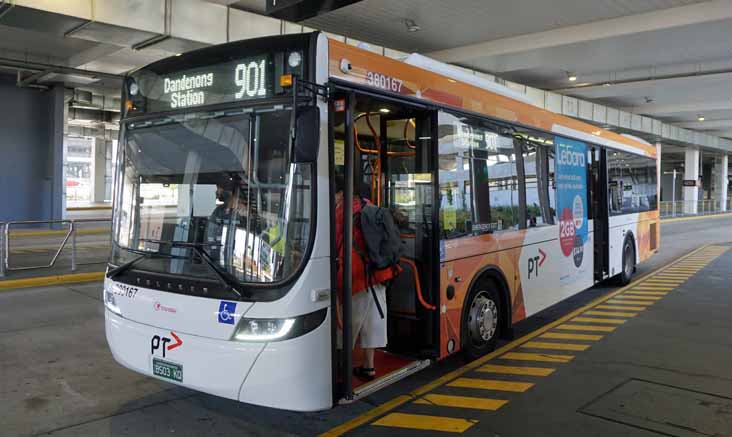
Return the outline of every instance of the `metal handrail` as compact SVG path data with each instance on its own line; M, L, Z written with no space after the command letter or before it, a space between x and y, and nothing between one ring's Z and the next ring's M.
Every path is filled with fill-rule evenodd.
M78 263L76 261L76 244L77 224L95 222L111 222L111 219L104 219L90 218L88 219L41 220L16 221L12 221L0 223L0 277L5 276L7 272L47 268L53 267L56 263L59 256L66 246L69 240L71 240L71 272L76 271ZM18 267L11 267L10 260L10 230L12 226L27 225L56 225L61 224L68 225L68 231L64 236L63 240L48 264Z
M716 214L732 210L732 199L726 200L723 206L722 201L715 199L705 199L703 200L695 200L663 201L659 202L660 217L664 218L700 215L705 215Z

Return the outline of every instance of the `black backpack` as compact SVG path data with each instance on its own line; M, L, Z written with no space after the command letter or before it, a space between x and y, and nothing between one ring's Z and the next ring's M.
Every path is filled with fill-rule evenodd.
M368 288L372 295L381 318L384 318L384 314L373 287L373 271L389 268L396 269L404 250L400 234L393 218L392 213L389 209L370 204L361 199L361 211L357 213L354 221L360 227L366 247L366 253L354 246L357 252L363 259L366 270L366 281Z
M367 251L367 262L372 270L379 270L387 268L395 268L403 255L404 249L399 230L394 221L391 210L371 204L366 203L362 198L362 207L360 213L360 224Z

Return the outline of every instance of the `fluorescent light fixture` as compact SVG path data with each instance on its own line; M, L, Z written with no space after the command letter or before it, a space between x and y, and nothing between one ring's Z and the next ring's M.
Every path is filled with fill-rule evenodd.
M409 32L416 32L420 30L420 27L414 20L410 19L404 19L403 22Z
M700 114L697 119L700 123L701 122L705 121L705 116Z
M568 81L573 82L577 81L577 75L573 73L567 72L567 77Z
M379 112L386 114L390 113L390 109L386 108L381 108L380 107Z

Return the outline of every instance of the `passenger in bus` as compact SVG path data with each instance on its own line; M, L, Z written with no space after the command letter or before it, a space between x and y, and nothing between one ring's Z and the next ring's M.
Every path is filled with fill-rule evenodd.
M224 229L227 229L231 223L235 223L238 228L247 228L249 211L247 199L247 190L238 186L235 182L216 183L216 200L222 203L218 204L209 217L208 221L206 237L208 242L211 246L210 255L215 260L221 259L221 255L224 251L225 242L221 241L224 237ZM234 195L235 191L238 195Z
M353 209L354 221L353 225L352 276L352 318L351 323L352 341L351 348L355 347L356 340L360 339L360 345L363 351L363 361L359 367L354 368L354 373L357 377L368 380L374 379L376 375L374 356L375 349L385 347L387 343L387 330L386 287L384 283L395 277L395 271L389 268L372 272L371 278L367 277L366 262L365 257L367 252L363 235L359 224L358 215L364 202L370 203L367 189L354 189ZM344 238L343 189L345 185L345 181L342 175L337 175L335 200L336 206L336 247L339 254L338 258L339 262L337 272L338 295L341 302L343 298L343 256ZM369 289L369 284L373 289L373 295Z

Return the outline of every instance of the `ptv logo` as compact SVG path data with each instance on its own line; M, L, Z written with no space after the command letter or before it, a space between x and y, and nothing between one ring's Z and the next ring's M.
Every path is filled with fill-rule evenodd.
M169 344L174 340L170 338L154 335L151 340L151 354L155 355L156 351L162 350L162 357L165 358L166 356L166 350L169 351L175 349L183 344L182 340L173 332L171 330L170 335L175 339L175 343Z
M532 257L528 258L528 279L532 279L532 273L534 274L534 278L537 278L539 275L540 268L546 260L546 253L542 250L538 248L539 256Z

